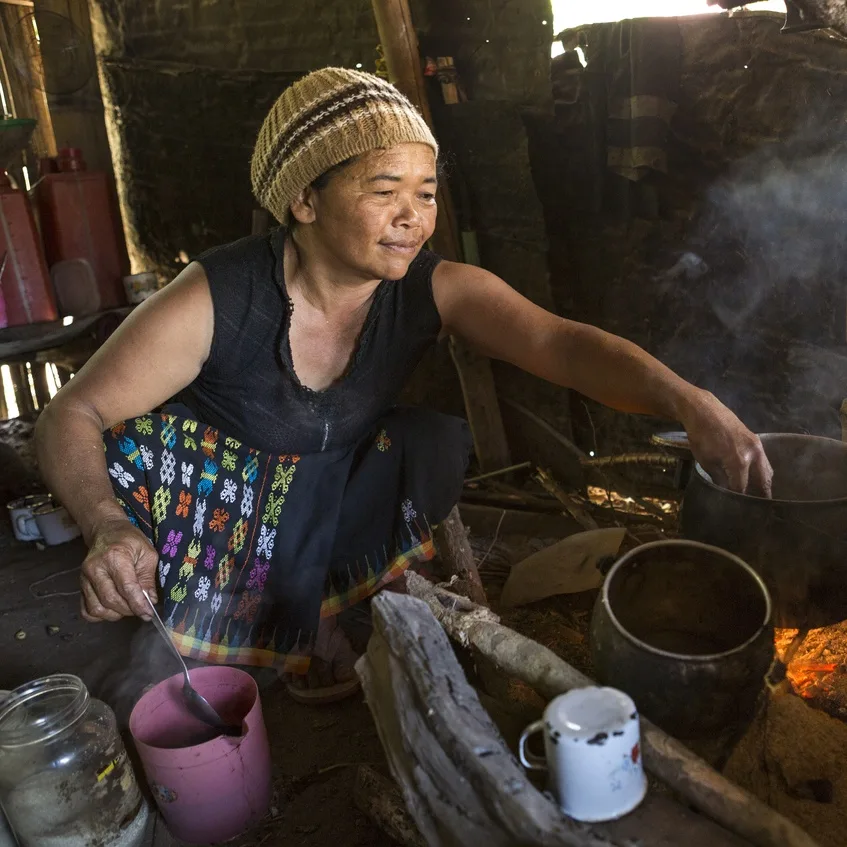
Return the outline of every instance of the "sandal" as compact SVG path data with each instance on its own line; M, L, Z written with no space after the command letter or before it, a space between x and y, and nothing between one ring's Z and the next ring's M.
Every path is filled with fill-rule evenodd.
M299 677L299 684L291 680L285 685L289 695L298 703L316 705L338 702L354 695L361 689L361 684L355 673L354 666L359 657L350 644L345 633L334 617L321 622L310 669L305 678ZM340 676L349 678L337 681Z

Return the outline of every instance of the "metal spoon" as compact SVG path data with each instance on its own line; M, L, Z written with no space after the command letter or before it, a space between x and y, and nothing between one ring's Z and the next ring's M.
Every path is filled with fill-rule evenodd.
M182 656L176 648L149 595L144 591L144 595L152 609L152 622L159 633L168 644L182 666L184 677L184 682L182 690L183 698L190 712L201 721L220 730L222 734L239 737L242 733L242 727L228 724L224 722L217 712L205 698L192 687L187 667Z

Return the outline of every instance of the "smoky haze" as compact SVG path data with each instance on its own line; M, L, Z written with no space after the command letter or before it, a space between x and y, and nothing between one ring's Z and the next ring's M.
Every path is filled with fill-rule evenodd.
M820 122L811 122L802 130L756 151L734 165L709 188L685 250L669 259L668 268L657 280L660 290L679 312L681 323L659 356L699 384L715 392L759 430L788 429L840 435L838 408L847 394L847 360L843 356L847 310L845 283L847 260L847 124L823 132Z

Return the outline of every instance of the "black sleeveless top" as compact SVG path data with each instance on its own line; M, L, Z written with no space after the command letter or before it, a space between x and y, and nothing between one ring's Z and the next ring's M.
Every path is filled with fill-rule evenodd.
M283 257L286 234L282 228L263 236L252 236L206 252L198 260L207 274L214 310L214 331L210 354L198 377L176 398L187 406L197 419L254 448L273 453L313 453L351 445L362 438L392 406L425 351L436 342L442 326L432 293L432 274L441 257L424 250L414 260L403 280L381 282L376 290L347 374L324 391L316 392L301 384L294 371L288 335L292 306L285 287Z

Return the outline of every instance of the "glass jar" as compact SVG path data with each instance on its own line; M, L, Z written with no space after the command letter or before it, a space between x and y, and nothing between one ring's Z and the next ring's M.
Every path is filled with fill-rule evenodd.
M17 847L16 842L9 827L1 803L0 805L0 847ZM10 692L5 690L0 690L0 709L3 705Z
M136 847L142 843L148 813L117 727L115 716L107 705L91 697L82 681L75 676L62 674L43 678L14 689L0 707L0 802L21 847Z

